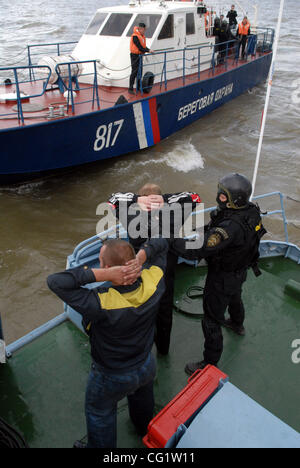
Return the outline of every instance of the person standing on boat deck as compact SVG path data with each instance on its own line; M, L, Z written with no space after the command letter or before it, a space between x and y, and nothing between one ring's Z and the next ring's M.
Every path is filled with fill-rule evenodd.
M218 17L217 16L214 20L213 32L213 36L215 36L215 42L216 46L215 51L217 52L219 50L219 46L216 45L220 42L219 38L221 26L220 18Z
M134 88L133 90L134 83L137 77L139 68L141 54L142 55L149 52L154 53L153 51L146 47L146 40L145 33L146 25L143 23L139 23L138 28L136 25L134 28L133 35L132 33L130 44L130 49L131 67L132 69L129 82L129 87L128 91L130 94L134 94ZM138 90L138 84L137 87Z
M225 20L223 15L222 14L223 18L221 22L220 28L218 36L218 41L220 44L218 48L219 48L219 63L224 63L224 58L226 54L226 49L229 48L229 43L227 47L226 41L229 41L230 37L228 25L227 21Z
M248 37L251 33L250 28L250 24L246 16L242 19L244 20L239 24L238 28L238 32L237 36L239 40L239 51L241 46L242 48L242 53L241 57L244 58L245 56L245 50L248 38Z
M241 297L242 291L242 286L246 279L248 267L252 267L256 277L260 274L257 264L259 253L259 241L266 232L262 224L259 207L248 201L252 192L251 182L244 176L239 174L228 174L219 181L217 199L218 208L211 213L211 221L205 228L204 243L200 249L185 249L185 239L176 239L173 247L179 255L191 260L205 258L208 264L208 272L204 290L203 303L204 317L202 323L202 327L205 339L203 361L186 363L185 372L191 376L197 369L202 369L208 364L217 365L222 355L223 345L222 325L230 328L239 335L245 335L244 323L245 313ZM227 306L230 318L225 321L225 314Z
M153 234L159 236L164 235L163 230L163 223L164 209L169 209L171 213L168 219L169 225L169 233L168 240L170 246L176 236L178 237L180 229L189 215L201 201L200 196L194 192L184 192L172 194L162 194L161 188L157 185L148 183L139 189L137 195L131 192L125 193L120 192L112 194L108 201L116 217L128 232L130 242L137 252L145 239L140 236L133 238L130 231L130 223L137 217L137 213L130 214L130 209L135 203L139 206L140 210L148 212L146 223L147 223L149 239ZM159 354L165 355L169 352L173 313L173 298L174 292L175 270L178 259L178 255L170 249L167 256L167 263L165 275L166 290L161 300L156 321L156 326L155 343ZM175 215L180 211L179 216ZM125 206L125 210L121 209Z
M234 26L236 26L238 24L237 19L237 13L235 9L235 5L232 5L231 8L232 9L228 11L226 18L228 18L229 23L229 27Z
M115 239L104 242L99 254L100 268L91 268L83 266L48 276L48 286L57 296L82 315L84 327L90 338L92 363L86 390L85 408L88 436L87 446L78 441L74 444L74 448L115 448L117 441L117 402L127 396L130 417L140 435L145 435L154 410L153 382L155 375L155 361L151 351L154 337L155 321L159 303L165 288L163 276L165 268L168 245L164 239L153 239L145 242L136 256L132 246L124 240ZM91 289L83 288L87 283L111 281L111 286L98 286ZM141 273L141 267L144 263L144 267Z

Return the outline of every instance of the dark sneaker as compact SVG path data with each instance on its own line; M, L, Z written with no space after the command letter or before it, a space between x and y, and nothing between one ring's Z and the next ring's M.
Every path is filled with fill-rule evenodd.
M202 370L209 364L204 360L200 362L191 362L187 363L185 367L185 371L188 375L192 375L193 374L198 370Z
M133 89L129 88L128 91L129 94L134 95L135 95L135 93Z
M245 336L246 332L244 326L238 326L233 323L231 319L226 319L223 325L227 328L229 328L233 330L234 332L240 336Z

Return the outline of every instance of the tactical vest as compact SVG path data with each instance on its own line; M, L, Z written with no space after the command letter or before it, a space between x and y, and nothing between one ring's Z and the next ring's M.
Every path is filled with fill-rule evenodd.
M260 272L258 268L259 250L259 244L262 237L267 232L262 224L259 206L249 203L248 209L238 210L220 210L218 214L214 216L208 227L210 229L219 226L220 221L229 220L237 224L241 227L244 237L244 243L240 246L230 246L222 251L217 255L212 258L212 262L216 268L226 272L240 271L252 267L256 276L259 276Z

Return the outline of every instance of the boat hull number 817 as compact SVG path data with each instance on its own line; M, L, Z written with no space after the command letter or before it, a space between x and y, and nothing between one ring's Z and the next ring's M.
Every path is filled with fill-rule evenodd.
M115 144L124 122L124 119L112 122L107 125L102 125L97 128L96 134L96 138L94 144L94 151L100 151L105 148L113 147Z

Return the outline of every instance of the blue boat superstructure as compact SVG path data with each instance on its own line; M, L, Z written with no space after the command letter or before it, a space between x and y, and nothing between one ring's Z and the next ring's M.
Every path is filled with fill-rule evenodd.
M203 12L199 13L196 3L187 4L184 11L181 2L171 2L160 11L160 2L148 2L153 11L158 11L161 25L169 9L177 7L179 16L193 14L199 23L200 36L197 44L180 48L175 44L168 50L156 49L156 53L141 56L137 84L141 91L132 98L124 87L125 79L116 78L118 86L112 86L113 78L106 79L111 84L101 85L105 68L100 60L85 59L85 51L79 61L70 56L47 57L37 65L33 65L28 45L29 67L0 68L0 73L13 72L13 78L4 85L6 91L0 95L0 143L1 147L0 184L11 183L38 177L51 172L115 157L150 147L233 99L267 79L272 59L273 30L266 28L249 36L246 59L240 60L238 42L232 39L223 44L225 56L220 58L220 44L216 45L214 36L205 34ZM85 34L74 50L80 53L85 43L90 36ZM20 75L29 72L29 80L21 80ZM155 37L159 32L158 28L151 41L161 47ZM44 74L43 80L35 77L42 69ZM126 46L129 36L124 33L122 40ZM136 17L143 6L135 5ZM147 76L152 77L147 86L143 83ZM54 70L50 61L58 61ZM75 74L74 69L82 72L81 76ZM83 73L85 67L89 68L89 74ZM109 19L117 13L107 13ZM200 38L205 44L199 43Z

